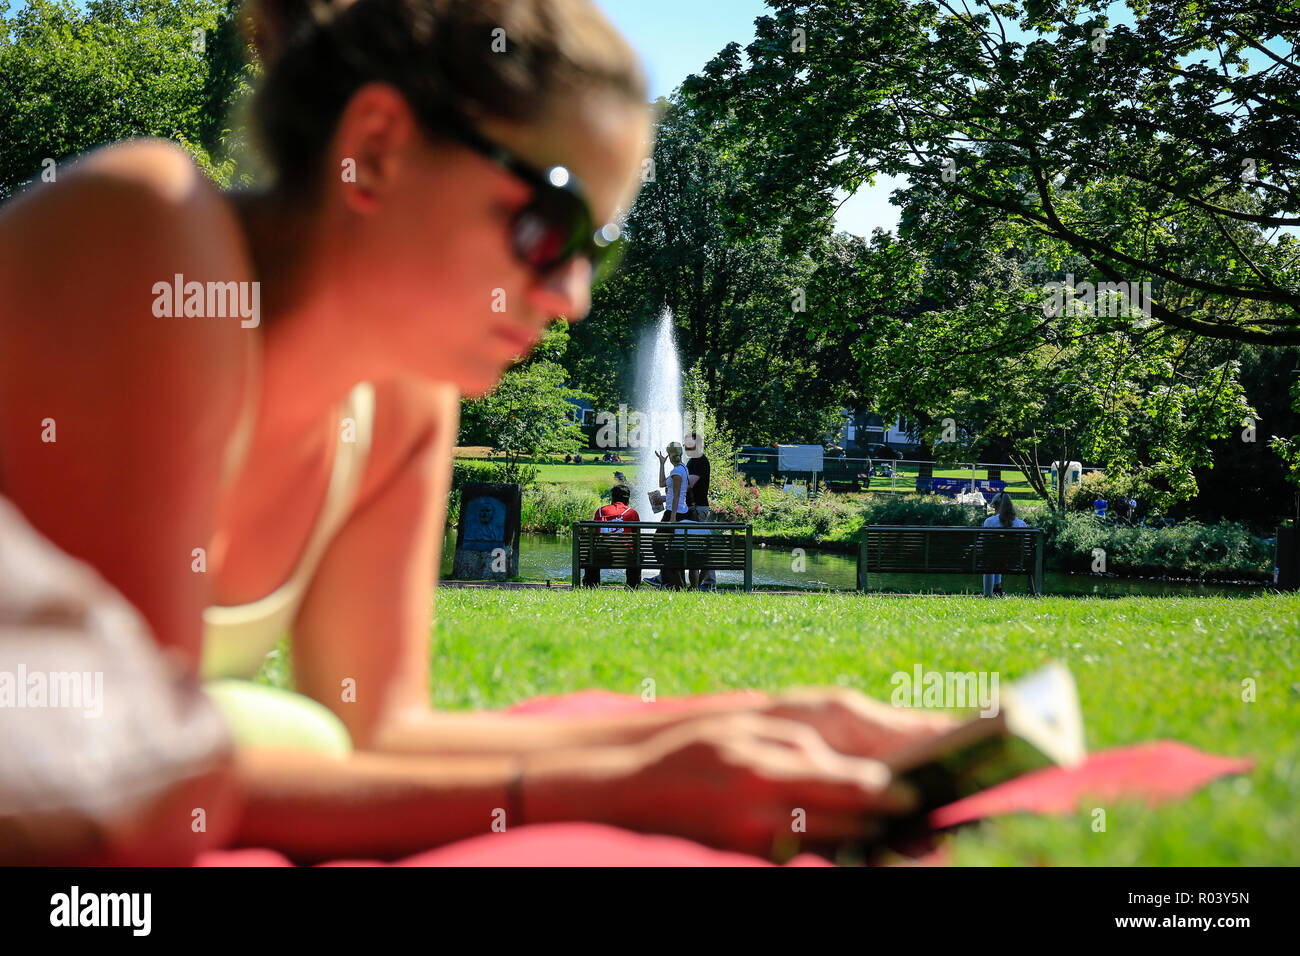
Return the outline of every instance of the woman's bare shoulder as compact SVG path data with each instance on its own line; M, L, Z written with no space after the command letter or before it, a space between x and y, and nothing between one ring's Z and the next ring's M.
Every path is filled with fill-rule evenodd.
M186 370L202 362L208 370L227 369L245 357L239 319L166 318L184 314L180 308L158 309L159 290L166 285L170 299L177 299L189 279L208 285L251 282L252 275L242 231L232 205L179 148L166 142L141 140L95 150L57 173L57 180L37 186L0 209L0 328L12 346L13 362L43 364L65 362L76 355L130 356L143 373L180 360Z
M0 340L0 409L9 404L5 417L34 413L37 401L58 404L68 417L100 415L127 421L168 408L180 423L186 415L215 415L216 428L226 428L249 356L247 330L238 318L211 318L176 308L158 309L161 288L170 300L180 299L178 275L207 285L251 280L241 229L230 204L177 147L153 140L120 144L93 152L0 210ZM191 419L177 430L198 428ZM88 395L86 408L75 404Z
M11 301L38 300L46 311L63 300L60 289L76 298L118 287L134 288L147 279L167 279L184 267L232 280L245 279L248 266L239 224L230 203L178 146L161 140L137 140L100 148L55 171L56 180L35 186L0 209L0 284ZM112 305L99 296L99 306Z
M6 212L48 211L59 208L68 198L110 204L117 198L151 203L151 211L159 212L171 208L192 213L214 208L221 194L194 163L188 154L176 144L161 139L139 139L124 141L99 148L51 169L52 178L30 188L7 205Z

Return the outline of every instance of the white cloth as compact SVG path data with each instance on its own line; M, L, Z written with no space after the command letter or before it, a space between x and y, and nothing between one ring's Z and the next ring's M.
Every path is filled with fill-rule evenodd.
M680 534L699 535L703 534L705 535L713 533L710 528L700 526L704 523L688 519L680 519L674 523L677 527L675 533Z
M1002 527L1000 519L998 515L994 514L985 519L983 523L983 527ZM1028 527L1025 521L1017 517L1013 521L1011 527L1016 528Z

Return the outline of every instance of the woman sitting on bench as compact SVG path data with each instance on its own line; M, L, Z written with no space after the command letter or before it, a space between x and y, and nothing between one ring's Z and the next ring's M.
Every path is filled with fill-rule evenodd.
M1015 507L1010 494L1005 491L1001 494L997 512L985 519L983 523L983 527L1018 528L1028 527L1026 522L1016 516ZM1001 574L983 574L983 590L986 597L1003 596Z

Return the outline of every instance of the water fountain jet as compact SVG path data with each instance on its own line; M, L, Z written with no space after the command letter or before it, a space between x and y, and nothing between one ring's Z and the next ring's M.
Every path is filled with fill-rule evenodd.
M670 310L664 309L656 324L646 330L641 337L635 356L635 383L634 406L644 417L635 449L639 463L635 474L632 503L644 521L657 519L650 505L647 493L658 488L658 464L655 451L664 452L669 441L682 441L682 371L674 333L674 320Z

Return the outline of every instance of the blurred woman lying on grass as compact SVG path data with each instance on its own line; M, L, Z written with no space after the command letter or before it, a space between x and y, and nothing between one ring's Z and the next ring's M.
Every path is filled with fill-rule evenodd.
M0 821L25 839L0 842L18 860L176 862L213 843L271 846L301 859L405 853L489 831L497 808L509 808L508 825L585 819L763 853L803 807L809 841L850 840L910 802L879 759L948 725L942 718L899 712L840 691L701 703L684 711L587 720L436 713L429 704L431 600L444 524L460 394L483 394L558 315L576 321L588 311L591 283L618 244L615 220L634 198L650 134L645 85L633 53L587 0L269 0L249 12L265 71L255 104L256 134L275 173L265 191L223 195L171 144L143 140L104 147L8 205L0 216L0 490L14 507L7 523L27 574L0 579L0 622L11 661L59 645L50 668L95 660L119 733L67 724L54 711L5 710ZM281 633L291 632L296 695L248 682ZM175 730L145 746L127 739L146 700L155 726ZM214 704L235 744L226 750L203 716ZM165 654L166 667L137 646L146 633Z

